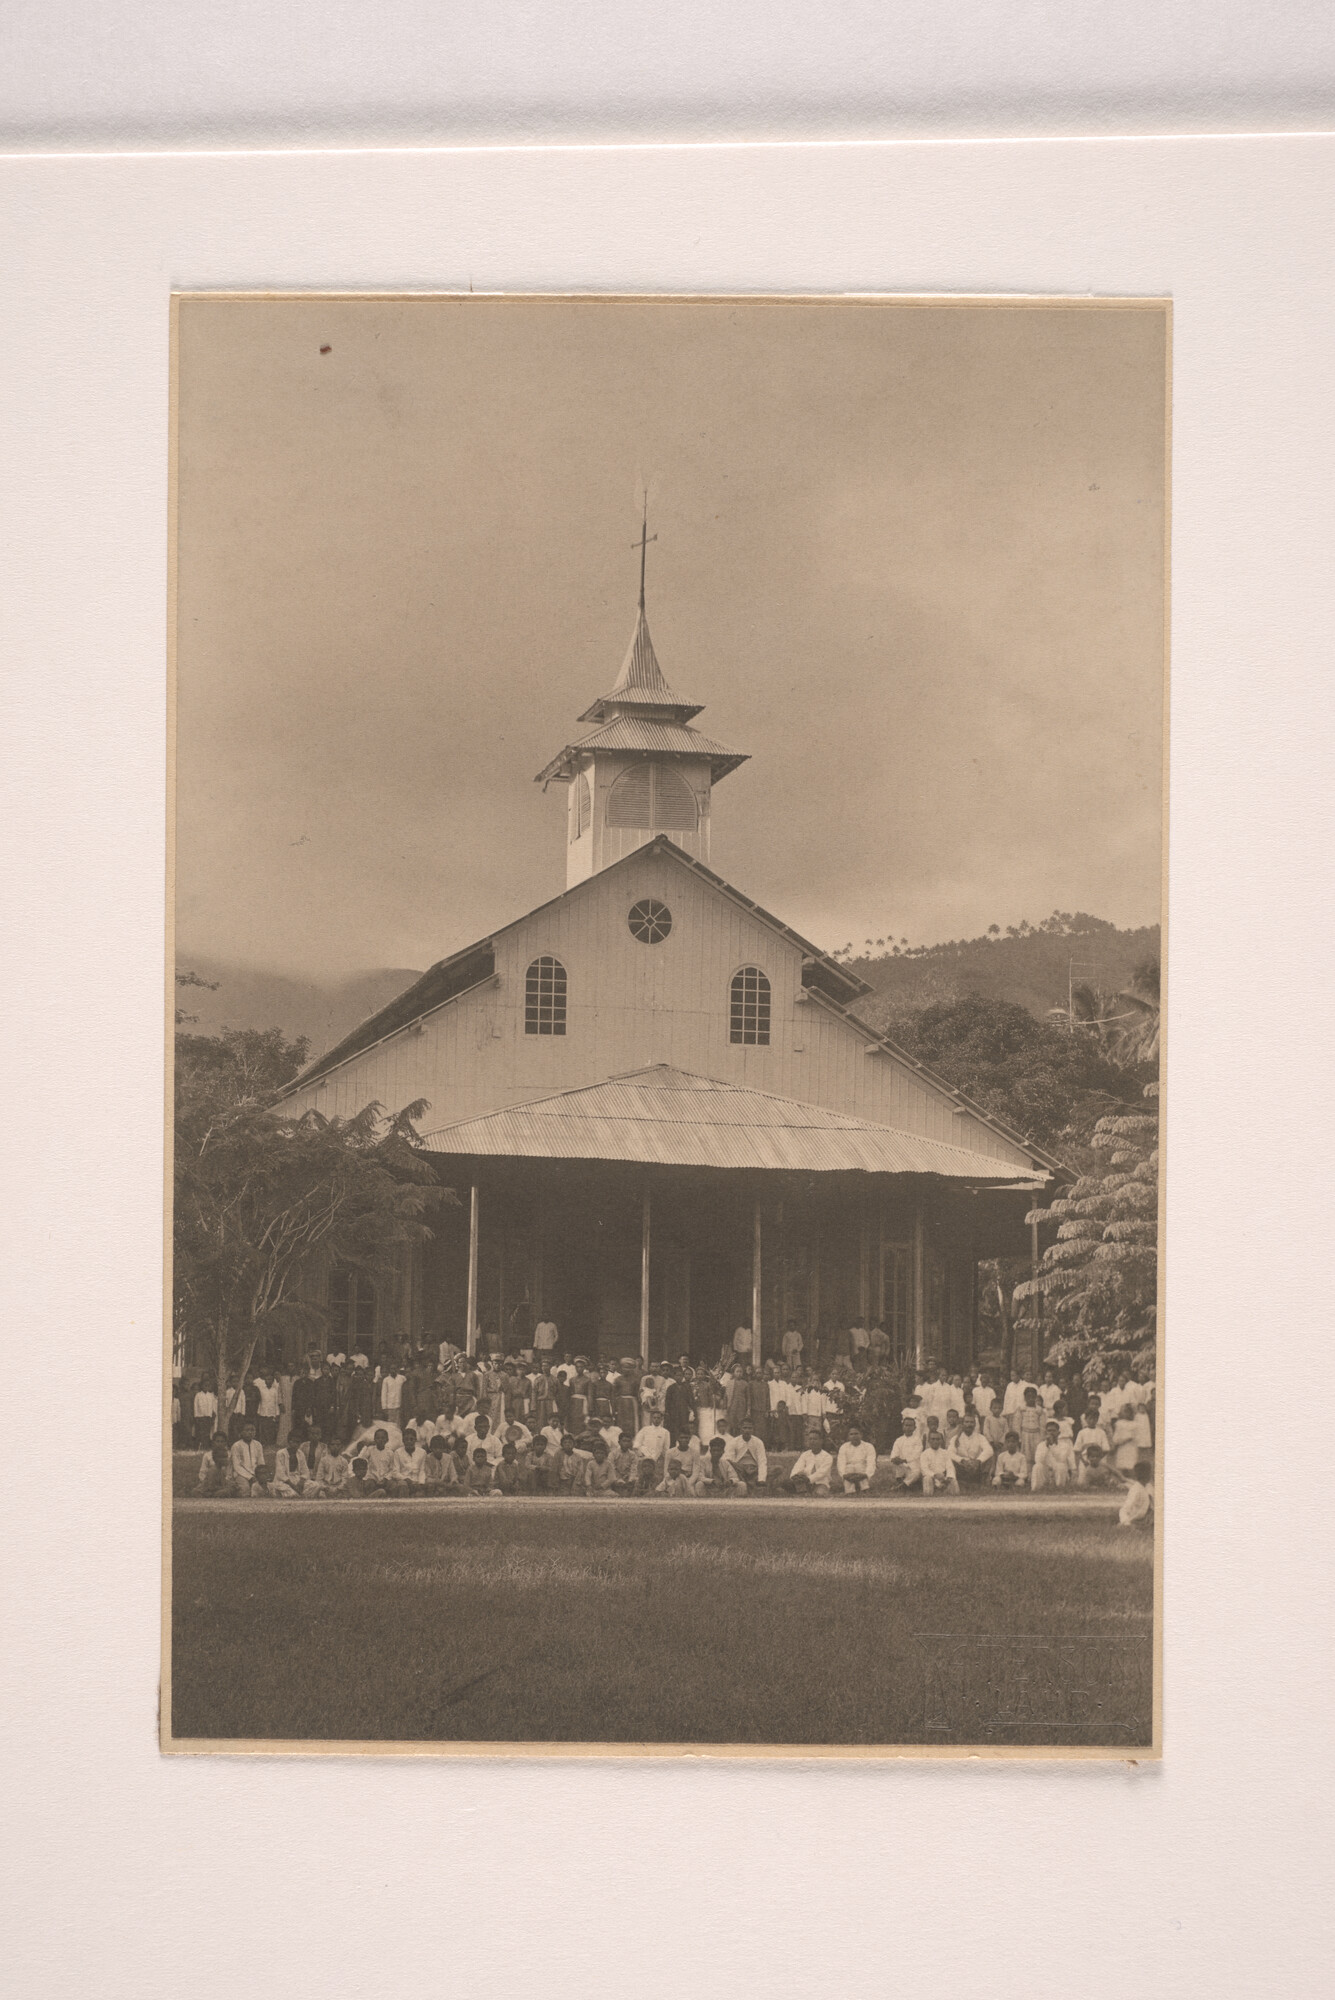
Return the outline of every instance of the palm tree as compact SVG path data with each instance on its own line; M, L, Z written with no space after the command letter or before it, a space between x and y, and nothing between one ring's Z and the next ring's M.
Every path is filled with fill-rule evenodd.
M1134 1060L1152 1062L1158 1060L1160 1039L1160 961L1154 958L1142 962L1133 971L1131 986L1117 995L1117 1000L1129 1009L1132 1017L1124 1027L1119 1038L1122 1047Z

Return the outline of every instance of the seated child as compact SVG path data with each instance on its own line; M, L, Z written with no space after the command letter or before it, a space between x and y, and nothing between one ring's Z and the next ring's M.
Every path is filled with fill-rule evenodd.
M482 1444L474 1449L464 1489L470 1497L490 1496L493 1492L493 1468L487 1449Z
M1018 1490L1027 1486L1030 1468L1024 1453L1020 1447L1020 1439L1017 1432L1011 1428L1006 1435L1004 1448L997 1456L992 1485L1008 1490Z
M383 1485L377 1485L370 1480L367 1459L363 1456L359 1456L351 1462L351 1479L340 1490L337 1497L347 1499L381 1499L387 1497Z
M1150 1483L1152 1468L1148 1463L1138 1463L1125 1478L1125 1496L1118 1514L1119 1527L1136 1527L1143 1523L1147 1526L1153 1503L1153 1489Z
M1074 1439L1077 1467L1077 1484L1082 1487L1109 1484L1111 1477L1108 1461L1111 1448L1109 1436L1100 1422L1097 1406L1092 1406L1086 1411L1082 1427Z
M637 1477L638 1457L628 1439L623 1435L622 1444L609 1455L612 1472L612 1490L623 1497L634 1492Z
M437 1498L458 1492L458 1475L454 1454L446 1449L446 1441L443 1433L437 1432L428 1444L423 1472L423 1493Z
M1059 1490L1066 1487L1076 1469L1075 1451L1071 1441L1060 1436L1059 1422L1053 1417L1046 1422L1044 1441L1038 1446L1030 1480L1031 1491L1038 1492L1050 1485Z
M515 1444L507 1439L503 1446L501 1458L494 1468L492 1476L492 1485L495 1492L504 1496L513 1496L520 1491L520 1468Z
M201 1496L221 1496L227 1489L231 1471L228 1442L224 1434L218 1432L213 1438L210 1447L203 1455L199 1469L199 1492Z
M300 1498L311 1483L310 1467L304 1447L294 1445L290 1442L277 1451L273 1478L270 1487L271 1496L278 1498Z
M957 1496L959 1491L955 1460L939 1428L933 1427L929 1432L919 1463L919 1473L923 1494L929 1497L942 1487Z

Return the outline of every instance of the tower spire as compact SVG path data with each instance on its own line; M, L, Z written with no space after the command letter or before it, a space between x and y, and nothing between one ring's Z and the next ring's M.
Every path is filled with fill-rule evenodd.
M657 541L657 535L650 538L647 534L647 488L643 497L642 535L638 542L631 546L639 548L641 556L639 596L639 611L642 618L645 612L646 556L648 543Z

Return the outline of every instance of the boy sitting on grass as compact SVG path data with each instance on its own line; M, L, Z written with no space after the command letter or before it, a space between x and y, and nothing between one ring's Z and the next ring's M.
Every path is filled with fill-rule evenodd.
M220 1496L226 1492L230 1475L229 1447L225 1435L220 1432L214 1435L209 1448L203 1455L199 1469L199 1493L201 1497Z
M336 1497L350 1500L367 1499L382 1499L387 1497L383 1486L373 1483L369 1477L366 1457L358 1457L351 1464L351 1480L340 1489Z
M480 1445L474 1449L470 1466L465 1483L465 1490L470 1497L484 1497L493 1494L493 1468L486 1446Z
M520 1468L515 1444L508 1440L503 1444L501 1459L495 1466L492 1477L493 1490L504 1496L513 1496L520 1491Z
M1138 1463L1124 1479L1125 1496L1118 1514L1118 1526L1125 1528L1135 1528L1148 1521L1153 1503L1153 1491L1151 1481L1152 1467L1146 1463Z
M997 1457L992 1484L1005 1490L1021 1490L1027 1486L1029 1473L1028 1461L1020 1447L1020 1437L1014 1429L1007 1432L1004 1449Z
M1046 1423L1044 1441L1038 1446L1030 1479L1031 1491L1038 1492L1050 1485L1059 1490L1066 1487L1076 1469L1075 1453L1071 1440L1060 1437L1059 1421L1052 1417Z
M920 1460L920 1477L923 1494L929 1497L941 1487L958 1497L959 1489L954 1457L945 1442L942 1432L934 1425L929 1432Z
M427 1446L423 1477L423 1492L432 1497L441 1497L447 1493L455 1493L458 1489L458 1477L455 1458L446 1448L446 1441L442 1433L436 1433Z
M707 1453L701 1467L700 1492L705 1497L726 1498L741 1494L743 1489L741 1479L726 1454L725 1439L716 1435L709 1442ZM825 1453L826 1462L832 1463L830 1455Z

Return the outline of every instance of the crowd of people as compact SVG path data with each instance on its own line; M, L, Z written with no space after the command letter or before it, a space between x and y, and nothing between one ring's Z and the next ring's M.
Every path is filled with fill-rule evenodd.
M896 1361L883 1329L854 1326L836 1336L830 1369L803 1366L804 1335L790 1322L774 1360L754 1363L749 1328L738 1328L714 1365L592 1361L580 1353L566 1360L556 1325L544 1320L521 1352L469 1357L448 1340L373 1362L366 1354L311 1351L293 1374L262 1366L230 1381L221 1411L213 1385L184 1375L176 1385L174 1442L202 1449L197 1491L222 1497L300 1499L542 1495L711 1497L863 1495L873 1491L922 1495L1104 1488L1122 1493L1119 1521L1130 1527L1151 1514L1155 1390L1125 1374L1092 1393L1047 1369L1038 1383L1011 1369L1004 1385L987 1368L951 1373L933 1361L917 1369Z

